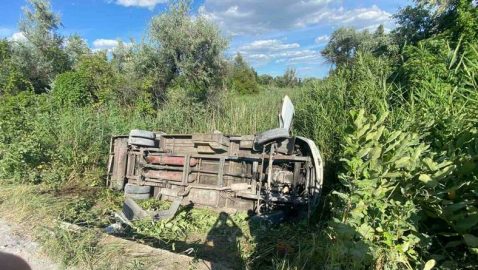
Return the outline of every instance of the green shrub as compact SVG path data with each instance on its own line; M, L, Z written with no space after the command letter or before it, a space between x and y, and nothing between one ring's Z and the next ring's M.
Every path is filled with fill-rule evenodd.
M243 70L235 71L233 76L232 79L232 89L238 93L241 94L251 94L256 93L260 90L259 89L255 76L250 70L245 69Z
M477 246L474 240L478 234L478 214L476 193L478 186L477 148L478 128L478 88L476 82L478 71L478 51L475 45L464 44L452 49L446 43L442 42L436 44L441 47L441 53L423 59L429 62L421 64L415 61L408 68L415 67L408 72L420 72L425 80L416 79L413 83L414 87L410 97L410 103L402 108L407 111L408 125L412 131L423 133L423 140L427 142L442 160L448 159L453 163L454 168L449 176L439 181L434 181L427 191L426 196L417 197L424 210L422 217L424 220L423 225L427 234L431 235L434 243L429 250L430 255L436 258L444 267L453 268L464 266L471 268L476 267L477 251ZM437 68L426 68L422 65L431 65L432 61ZM425 48L419 48L418 52L422 50L429 51Z
M81 76L90 80L91 92L94 101L101 104L106 103L112 100L117 100L117 94L119 94L116 90L116 83L118 82L118 78L114 72L111 64L107 58L106 53L102 52L93 54L83 55L75 67L75 69Z
M4 96L0 98L1 103L0 110L0 178L6 180L18 182L38 182L40 173L47 165L51 159L52 151L45 132L46 126L38 120L50 119L50 109L47 96L43 95L37 95L28 91L24 91L15 96Z
M73 71L69 71L58 75L54 82L53 87L52 93L56 101L62 106L81 106L86 105L92 103L94 99L93 88L90 78L86 77L81 73Z
M386 83L391 72L389 62L384 58L378 58L366 53L358 53L350 66L343 66L334 72L327 78L323 80L313 80L304 85L303 89L295 100L296 114L294 121L295 130L300 135L312 138L318 145L325 159L327 178L332 179L336 177L339 155L346 129L350 123L347 111L363 108L368 112L377 113L388 110L388 99L391 94L391 86Z
M355 254L352 249L357 243L361 243L369 247L369 252L362 255L374 257L369 263L381 268L401 269L405 267L409 269L415 269L421 262L420 251L426 248L430 237L420 232L419 225L423 215L417 198L425 194L433 184L447 177L454 166L448 161L434 162L435 155L426 144L422 143L418 135L400 130L393 131L386 128L383 124L386 118L386 114L377 120L373 114L367 119L362 110L353 114L353 131L346 137L343 152L344 167L339 177L345 192L334 191L338 201L333 210L334 216L332 227L343 245L351 247L344 250L344 258Z
M0 40L0 95L12 94L16 94L22 91L33 91L33 87L32 83L28 81L22 71L12 60L12 54L13 52L11 44L5 39Z
M234 59L234 61L232 64L228 80L228 84L230 88L234 91L242 95L247 94L253 94L258 93L259 87L257 81L257 76L253 68L245 61L239 52Z

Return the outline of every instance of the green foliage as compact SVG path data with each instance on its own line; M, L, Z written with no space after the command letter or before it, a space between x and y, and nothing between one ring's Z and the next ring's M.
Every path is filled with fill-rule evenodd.
M106 53L101 52L96 54L86 55L83 56L75 67L75 69L80 76L89 79L92 87L91 93L94 100L100 103L105 103L116 98L115 88L117 80L116 74L114 73L111 65L107 59Z
M334 173L334 164L338 162L340 149L348 122L348 110L364 108L369 112L378 113L388 109L387 101L391 91L386 82L391 72L388 62L385 58L378 58L368 54L359 53L352 63L350 67L346 66L339 68L324 81L311 81L304 86L304 90L295 101L296 111L294 122L295 129L299 134L313 139L318 145L325 159L330 172Z
M258 76L258 83L262 85L266 85L268 86L272 85L274 81L274 77L270 76L272 75L265 74L261 74L263 75Z
M68 56L71 67L72 66L76 65L82 56L90 53L90 50L87 43L86 42L81 36L75 34L68 37L64 49L65 52Z
M33 86L25 77L21 71L18 66L16 66L12 60L12 55L13 53L12 46L6 39L0 41L0 95L11 94L16 94L22 91L33 91Z
M384 30L381 24L374 33L367 32L369 30L358 31L353 28L340 28L332 33L330 40L321 52L322 55L331 63L337 66L349 64L355 57L358 52L365 52L372 53L377 56L390 55L397 53L398 48L391 36L384 33Z
M175 133L208 132L218 130L227 134L253 134L277 126L277 106L284 94L290 95L296 107L294 133L311 138L317 143L326 161L326 189L334 189L331 195L325 197L321 223L283 225L272 228L247 224L243 216L232 217L235 223L251 229L240 241L245 265L254 268L268 267L306 269L322 265L326 268L363 269L423 268L435 261L443 269L476 268L478 227L477 191L478 187L478 49L476 45L477 9L469 0L437 1L420 1L419 5L403 9L396 17L400 26L388 35L382 25L373 33L351 29L337 29L322 54L337 67L324 79L299 80L291 67L281 76L258 75L238 54L233 65L227 65L222 56L228 44L213 24L202 17L191 18L188 2L178 1L152 22L149 39L139 44L119 44L109 57L104 53L91 53L80 36L71 36L67 43L57 32L61 22L46 1L34 0L21 25L27 41L0 41L0 178L2 182L24 183L44 183L55 188L79 183L91 186L102 185L110 136L137 128ZM189 238L191 232L204 235L217 216L207 212L184 211L170 222L137 222L138 235L165 238L173 244L179 239ZM78 248L71 246L58 253L69 261L89 261L97 253L95 236L77 234L59 230L52 235L54 252L71 242L78 243ZM59 214L60 219L90 226L103 226L107 220L104 213L95 208L94 200L83 194ZM48 88L53 78L52 90L42 94L33 94ZM326 223L328 213L333 218ZM350 110L358 112L349 117Z
M478 52L475 45L464 44L452 49L442 43L442 55L432 60L425 58L425 61L434 61L439 68L435 69L430 68L428 72L423 72L423 76L430 79L426 81L415 81L410 106L406 107L412 120L411 128L422 133L424 138L439 155L441 159L447 159L454 163L454 169L449 177L437 182L427 191L428 195L421 198L423 207L426 211L426 221L427 231L434 236L435 246L429 251L448 267L453 268L459 265L467 265L472 268L477 264L472 262L476 257L475 247L466 239L478 234L478 212L476 206L477 175L476 156L478 150L476 146L478 101L476 80L478 72Z
M295 87L299 85L299 79L297 78L295 69L288 67L282 76L276 78L276 85L279 87Z
M179 1L171 4L168 11L154 18L151 23L150 36L151 41L156 50L161 70L161 77L162 85L168 86L172 80L179 77L188 84L192 86L191 88L196 90L196 96L202 100L206 100L209 95L213 95L220 90L225 75L223 54L227 46L227 40L220 35L218 28L204 17L198 16L194 19L189 15L190 9L190 1Z
M46 96L38 96L30 92L22 92L15 96L5 96L1 98L0 115L0 178L4 179L8 179L13 182L31 182L35 183L40 181L39 176L45 165L49 163L51 154L50 145L45 137L45 121L48 117L49 113L49 107Z
M80 106L92 103L105 103L116 98L116 94L114 88L117 82L117 78L113 70L104 53L82 55L80 59L75 67L75 71L66 72L59 75L54 82L52 91L53 95L59 104L67 106Z
M49 84L58 74L71 68L68 57L62 48L64 39L56 32L61 24L59 16L53 12L49 2L45 0L30 0L29 5L31 6L23 8L24 16L19 25L19 29L24 35L27 41L21 41L16 43L14 49L14 62L26 76L33 85L36 92L43 92L49 88Z
M402 45L407 44L415 44L419 41L437 36L443 37L455 44L461 39L471 43L476 42L478 36L476 32L478 25L478 10L472 0L453 0L449 1L416 1L420 2L414 6L408 6L402 9L394 16L400 26L392 31L398 43Z
M370 248L368 255L372 255L374 260L368 263L398 269L405 267L413 269L420 263L419 249L426 246L426 240L420 232L418 226L420 208L415 200L419 194L425 193L428 187L448 176L453 167L449 161L435 162L433 153L426 144L421 143L418 135L399 130L393 131L386 128L383 124L386 118L386 114L379 119L372 115L367 119L363 110L353 115L353 132L349 133L345 140L342 160L344 164L343 171L339 176L340 181L345 188L345 192L333 191L340 203L333 210L335 218L332 225L339 238L351 247L358 241Z
M234 59L230 76L229 81L230 86L232 89L240 94L253 94L259 91L258 85L256 79L255 71L245 62L242 56L238 53Z
M78 106L90 104L93 100L94 95L93 91L93 87L90 79L79 72L70 71L58 75L53 84L52 94L57 101L61 106Z
M401 9L398 13L393 16L397 22L399 26L392 32L396 39L398 43L402 45L406 43L414 44L419 41L428 38L434 34L434 28L436 23L433 19L432 11L423 5L417 5L415 6L407 6Z

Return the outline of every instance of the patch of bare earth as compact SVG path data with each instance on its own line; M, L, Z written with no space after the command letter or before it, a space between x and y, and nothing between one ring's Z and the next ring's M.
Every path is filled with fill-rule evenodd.
M4 265L0 268L7 270L11 269L5 269L8 262L13 265L20 262L22 260L27 263L32 270L54 269L60 269L60 266L44 255L41 251L40 245L34 241L27 235L15 230L12 224L10 224L0 218L0 265ZM13 267L12 270L17 267Z

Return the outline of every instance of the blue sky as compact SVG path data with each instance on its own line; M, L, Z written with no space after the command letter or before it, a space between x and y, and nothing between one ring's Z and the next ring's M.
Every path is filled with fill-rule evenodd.
M299 1L289 0L193 0L192 11L194 15L202 15L218 24L221 30L230 40L230 47L226 55L231 56L240 51L260 74L266 73L274 75L281 75L287 67L295 67L300 77L324 77L331 68L320 55L320 50L325 46L331 33L340 26L354 27L358 29L374 29L382 23L386 29L393 29L394 25L391 15L412 1L401 0L365 1L303 0ZM51 0L53 10L60 14L63 24L60 32L66 35L76 33L85 38L92 49L110 49L116 45L118 40L129 42L131 38L139 42L145 34L152 17L165 11L167 0ZM26 0L0 0L0 37L15 39L21 37L17 25L22 15L21 7L26 5Z

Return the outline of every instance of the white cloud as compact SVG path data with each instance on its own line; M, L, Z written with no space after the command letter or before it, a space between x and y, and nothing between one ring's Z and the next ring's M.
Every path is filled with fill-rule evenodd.
M280 41L276 39L271 39L269 40L257 40L249 44L247 44L241 47L242 50L251 51L259 51L265 49L272 51L275 51L289 49L298 48L301 46L297 43L295 43L285 44Z
M109 52L113 50L116 46L117 47L120 41L119 40L107 39L97 39L93 41L93 51L105 50ZM124 42L122 43L126 46L130 46L133 44Z
M369 8L362 8L347 10L342 7L335 9L325 9L314 12L307 15L298 20L297 25L302 26L315 24L328 23L335 25L346 26L352 26L358 28L364 28L371 25L378 24L391 24L391 14L381 9L378 6L374 5Z
M308 49L304 49L297 43L285 43L279 40L274 39L270 40L257 40L239 47L237 51L243 55L245 59L255 65L264 65L270 63L301 64L312 63L317 63L321 61L321 56L319 51Z
M97 39L93 41L93 44L94 48L101 49L106 49L116 47L118 44L119 43L118 40L106 39Z
M316 44L321 44L325 43L329 41L330 37L329 35L323 35L316 37L314 41L315 41Z
M117 0L113 3L123 6L128 7L138 7L147 8L151 10L158 4L163 4L168 2L168 0Z
M27 39L23 33L21 32L17 32L13 34L8 38L8 40L18 42L23 42L27 40Z
M234 35L249 34L259 34L272 31L277 31L318 25L341 26L353 26L357 28L362 28L374 24L379 24L392 25L391 14L381 9L375 5L367 8L347 9L339 5L341 1L323 0L304 0L300 1L280 0L263 0L259 1L249 0L238 1L232 0L205 0L204 4L199 9L199 13L209 19L218 23L221 28L230 34Z

